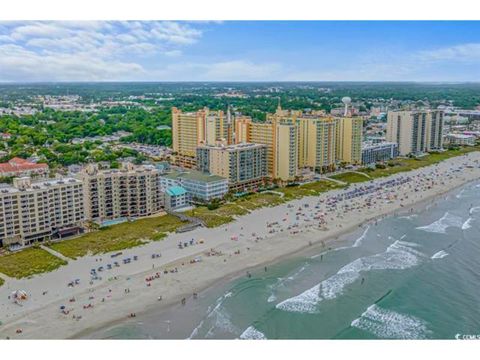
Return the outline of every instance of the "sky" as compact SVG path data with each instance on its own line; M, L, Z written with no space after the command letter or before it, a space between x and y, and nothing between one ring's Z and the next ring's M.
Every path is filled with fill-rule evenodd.
M223 22L141 21L26 21L10 22L0 21L0 82L89 81L422 81L445 82L480 82L480 22L431 21L427 22L407 21L403 22L377 21L227 21Z

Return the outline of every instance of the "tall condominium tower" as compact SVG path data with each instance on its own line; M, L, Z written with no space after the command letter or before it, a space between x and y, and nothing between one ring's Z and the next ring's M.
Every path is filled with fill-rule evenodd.
M336 155L337 161L357 165L361 163L362 152L363 120L359 117L344 117L337 119L336 140Z
M256 187L262 184L267 176L267 146L263 144L258 144L244 143L232 145L226 145L220 142L215 145L202 145L197 148L197 166L198 170L223 177L228 179L230 190L241 190Z
M386 137L387 141L398 143L399 155L404 156L411 154L419 154L434 150L442 150L443 142L442 134L443 130L443 112L439 110L410 110L406 111L389 111L387 117L387 130Z
M299 166L302 168L308 167L315 171L320 172L330 171L334 169L336 161L337 119L329 117L313 117L303 116L298 119L299 127Z
M172 146L175 153L175 161L177 165L183 166L189 168L195 167L196 161L196 150L197 146L203 143L208 144L213 144L218 140L225 140L228 144L232 143L233 131L233 122L225 120L223 111L211 111L207 108L194 112L184 112L174 107L172 110Z

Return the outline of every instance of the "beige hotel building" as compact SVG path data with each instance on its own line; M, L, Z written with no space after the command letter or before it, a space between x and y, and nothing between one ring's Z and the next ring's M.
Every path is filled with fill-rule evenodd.
M226 119L222 111L211 111L207 108L194 112L184 112L174 107L172 110L172 145L174 153L174 161L176 165L188 168L194 168L196 165L196 148L201 144L214 144L219 140L225 140L228 144L232 144L233 132L233 125L228 112Z
M85 217L84 212L83 183L77 179L66 178L31 182L30 177L14 178L13 185L2 184L0 188L0 243L4 246L16 245L21 246L29 245L37 241L44 241L53 238L60 238L81 232Z
M268 175L267 168L267 146L263 144L242 143L240 144L227 145L219 141L216 145L202 145L197 148L197 169L201 171L220 176L228 179L229 187L230 190L240 191L257 187L263 184Z
M387 115L387 125L386 140L390 142L397 142L400 156L404 156L412 154L420 154L435 150L441 150L443 147L443 130L444 116L443 111L437 110L408 110L404 111L389 111Z
M120 169L99 170L95 164L88 165L81 175L84 187L85 216L88 220L100 222L121 218L128 218L128 219L152 215L161 211L163 207L163 197L160 191L160 172L153 167L143 166L135 166L129 163L124 163Z

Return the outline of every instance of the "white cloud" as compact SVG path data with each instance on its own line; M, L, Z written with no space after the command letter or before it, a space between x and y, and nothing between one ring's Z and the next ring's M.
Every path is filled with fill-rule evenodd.
M95 21L56 21L37 21L33 22L0 22L0 81L29 81L90 80L121 80L147 78L145 68L140 64L143 57L161 53L168 57L179 56L182 48L198 41L202 35L202 30L186 23L155 21L140 22L136 21L119 22Z
M0 51L0 81L90 81L113 80L134 80L140 77L144 77L146 73L144 69L141 65L135 63L116 61L107 61L103 59L80 54L58 54L42 55L25 49L16 45L2 45Z
M475 62L480 61L480 43L468 43L466 44L461 44L453 46L440 48L431 50L420 51L418 54L418 58L422 61L430 62L447 61L470 62Z

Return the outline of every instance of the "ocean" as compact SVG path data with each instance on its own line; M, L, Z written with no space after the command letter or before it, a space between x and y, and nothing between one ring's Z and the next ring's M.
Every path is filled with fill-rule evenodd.
M185 306L177 305L166 311L152 310L130 321L93 332L88 338L139 339L373 339L454 339L457 335L480 334L480 183L471 183L429 203L422 204L413 211L389 216L375 223L367 224L344 239L340 247L326 251L314 250L250 272L252 277L244 276L215 286L199 294L198 299L189 299Z

